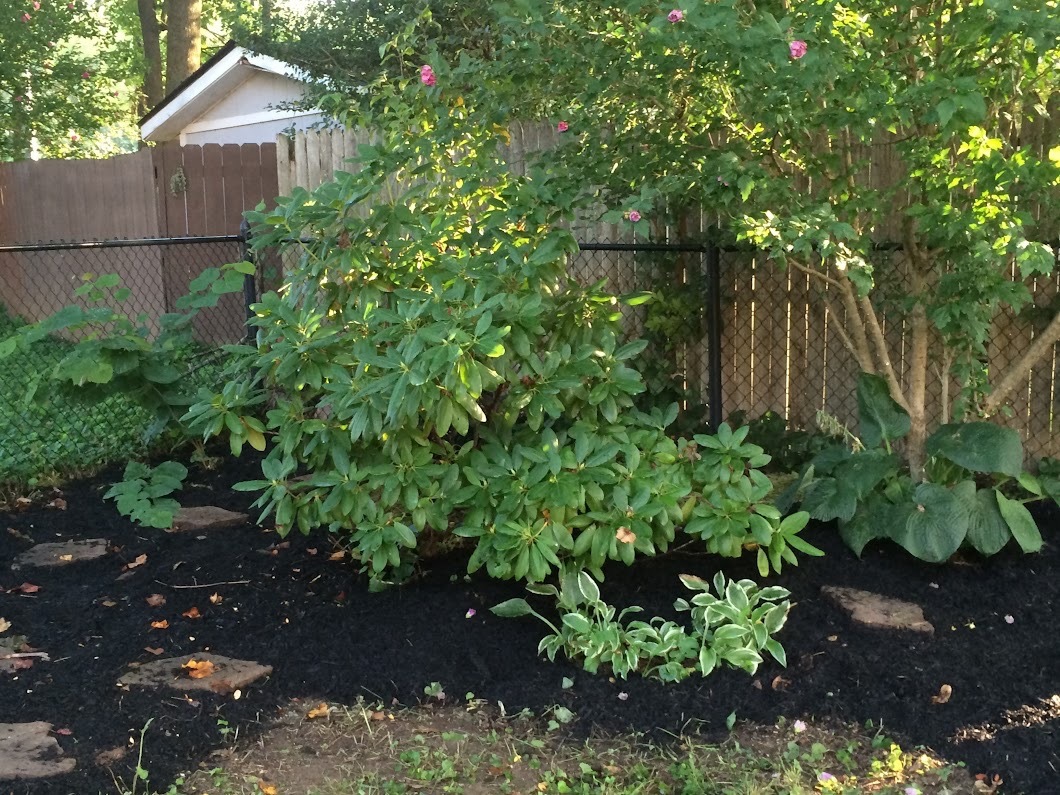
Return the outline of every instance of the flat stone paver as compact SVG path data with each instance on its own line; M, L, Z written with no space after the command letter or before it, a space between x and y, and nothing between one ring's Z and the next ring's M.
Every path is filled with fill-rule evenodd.
M182 691L209 691L221 693L229 693L243 688L272 673L272 667L254 662L235 659L211 653L198 653L147 662L132 669L121 677L118 685L149 687L168 687ZM200 662L207 661L213 664L214 672L201 678L193 678L190 671L182 666L193 660Z
M892 630L906 630L934 634L934 626L926 620L921 607L913 603L900 600L857 589L824 585L821 590L824 595L850 614L854 621L868 627Z
M206 530L219 529L244 524L250 520L247 514L230 511L216 506L202 506L198 507L181 507L174 518L173 526L170 532L198 532Z
M45 722L31 722L10 724L0 723L0 781L26 779L37 779L71 773L77 763L73 758L65 758L56 738L51 735L52 725Z
M17 556L12 564L12 568L31 567L48 567L63 566L76 562L96 559L108 554L109 542L105 539L94 539L76 540L38 544Z

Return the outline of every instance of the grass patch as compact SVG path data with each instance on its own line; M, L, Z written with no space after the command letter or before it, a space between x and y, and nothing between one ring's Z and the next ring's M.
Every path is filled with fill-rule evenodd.
M737 724L729 738L719 745L703 742L693 734L656 744L635 736L574 738L557 716L569 722L577 718L561 707L540 719L526 714L507 717L468 696L467 708L430 705L410 710L392 710L362 703L355 706L296 704L254 743L246 743L221 719L218 728L230 745L214 762L173 785L164 795L405 795L422 792L467 795L538 793L549 795L792 795L868 793L895 795L963 793L971 791L970 777L961 769L944 763L923 752L904 750L877 730L782 723L772 727ZM148 735L144 766L149 766L151 739Z

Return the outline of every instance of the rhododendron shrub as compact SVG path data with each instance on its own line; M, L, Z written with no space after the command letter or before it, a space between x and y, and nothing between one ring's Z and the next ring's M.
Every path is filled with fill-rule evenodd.
M726 425L716 435L674 440L666 433L678 407L642 413L632 405L644 382L629 364L645 343L623 339L618 300L599 286L581 287L567 275L566 262L578 246L561 224L575 211L574 197L538 168L522 176L511 173L498 151L507 134L451 87L453 74L439 65L400 84L373 86L373 108L345 118L379 130L377 143L362 146L357 166L311 193L298 188L273 211L251 213L256 248L284 247L291 262L282 291L265 295L256 308L257 347L245 352L249 376L228 388L240 403L215 394L193 407L188 417L208 436L242 426L244 406L269 401L263 478L239 487L261 492L258 504L281 532L325 527L344 537L365 572L379 583L407 577L421 552L442 547L466 547L470 570L526 581L540 594L560 593L547 582L603 580L605 565L667 550L679 536L721 556L756 555L763 575L797 560L792 550L817 551L799 538L806 516L782 518L770 502L771 482L758 470L769 458ZM771 635L782 626L788 604L753 606L759 591L744 583L712 597L733 610L696 619L680 648L655 637L650 622L622 634L608 663L618 674L664 668L671 679L712 670L719 660L754 671L764 651L783 659ZM563 606L581 639L609 615L603 602L576 598L567 585ZM581 657L581 641L569 633L547 647ZM716 627L733 622L716 654L698 653L713 648Z

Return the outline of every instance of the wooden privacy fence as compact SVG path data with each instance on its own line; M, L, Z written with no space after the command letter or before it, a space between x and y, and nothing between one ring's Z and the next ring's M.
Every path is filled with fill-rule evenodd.
M94 248L90 257L81 249L10 251L0 254L0 307L31 322L47 316L69 303L84 274L116 273L133 292L123 309L135 316L142 313L152 318L175 309L175 300L186 293L189 283L206 268L236 260L240 256L238 244L220 239L237 237L243 212L263 201L271 203L278 193L275 144L185 146L174 143L103 160L28 161L0 164L0 245L61 241L155 240L166 244ZM206 343L234 342L242 335L244 313L240 296L226 294L210 320L197 320L198 337ZM215 238L212 248L205 246L200 238Z

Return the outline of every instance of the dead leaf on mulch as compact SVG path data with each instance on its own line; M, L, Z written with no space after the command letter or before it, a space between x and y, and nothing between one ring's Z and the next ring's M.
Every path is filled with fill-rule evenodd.
M182 665L182 669L186 670L190 678L195 679L201 679L209 677L216 671L216 667L212 661L206 660L199 661L192 659Z
M146 601L149 606L156 607L162 606L166 604L166 598L163 594L152 594L146 597Z
M117 602L109 599L105 599L100 602L102 606L110 608L116 606Z
M57 498L46 504L46 508L47 507L59 510L66 510L67 506L66 500L61 498Z
M262 780L258 780L258 786L263 795L279 795L279 791L276 786L268 784Z
M12 626L10 622L0 616L0 633L6 632Z
M188 610L183 612L182 615L187 618L192 619L198 619L202 617L200 612L196 606L194 606Z
M32 505L32 501L30 498L22 496L15 499L14 503L16 510L23 511L27 509Z
M143 650L153 655L157 656L161 655L164 651L164 649L160 647L145 647Z
M170 626L168 620L163 619L158 621L152 621L150 626L154 629L166 629Z
M949 684L944 684L939 688L939 693L931 698L931 702L934 704L944 704L948 702L952 695L952 688Z
M222 603L223 598L219 593L215 593L211 595L210 594L209 599L210 603L214 605L218 605Z
M35 594L41 590L41 586L33 584L28 582L24 582L14 590L16 590L23 594Z
M791 685L791 681L779 675L772 680L771 686L774 691L780 691L785 690Z
M976 774L973 789L977 795L993 795L1004 782L997 773L989 780L985 774Z
M306 718L311 720L314 719L326 717L330 714L330 707L325 703L321 703L316 707L309 710L306 715Z
M329 555L329 561L338 561L343 559L346 554L345 550L339 550Z
M54 730L54 734L62 736L69 736L73 734L72 730L68 728L60 728Z
M132 561L128 563L123 567L123 571L127 571L141 566L147 562L148 556L145 554L141 554Z
M95 755L94 760L97 765L103 767L110 767L123 759L127 752L125 747L118 746L113 748L101 751Z

